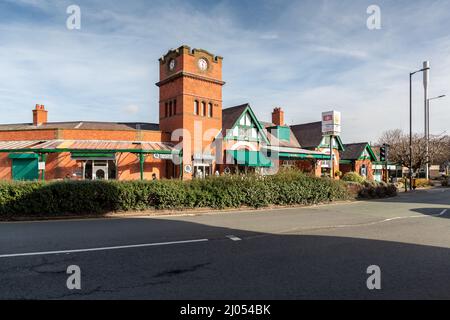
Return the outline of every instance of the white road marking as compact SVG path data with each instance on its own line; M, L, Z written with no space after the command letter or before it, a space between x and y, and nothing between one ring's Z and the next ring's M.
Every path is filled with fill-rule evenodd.
M126 245L121 246L103 247L82 249L68 250L54 251L36 252L0 255L0 258L5 258L18 257L29 256L46 255L63 254L78 253L87 252L100 251L115 250L124 249L145 247L160 246L180 244L194 243L210 241L207 239L198 239L196 240L175 241L171 242L151 243L146 244Z
M446 213L448 209L443 209L440 213L431 215L422 215L404 216L389 218L382 220L375 221L366 223L356 224L333 225L317 226L313 226L305 228L297 227L284 230L275 233L284 234L294 232L327 229L333 229L344 228L359 227L370 226L374 225L388 222L396 220L406 219L413 218L421 218L438 217L442 216ZM263 237L267 235L258 235L254 236L251 236L245 239L250 239Z
M241 241L242 239L233 235L232 235L225 236L231 240L236 241Z

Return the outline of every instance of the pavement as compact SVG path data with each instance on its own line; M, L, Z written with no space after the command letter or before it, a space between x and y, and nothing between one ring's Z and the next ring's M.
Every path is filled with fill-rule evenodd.
M450 299L450 189L437 188L401 194L396 198L285 209L240 211L184 216L144 217L0 223L0 299L232 299ZM67 288L68 266L79 266L81 290ZM381 289L370 290L367 286L369 266L379 266Z

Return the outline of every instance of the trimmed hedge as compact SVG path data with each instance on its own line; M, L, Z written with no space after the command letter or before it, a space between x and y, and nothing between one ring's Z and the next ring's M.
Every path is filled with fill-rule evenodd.
M0 217L5 218L16 216L52 216L66 214L76 215L91 214L99 214L116 211L142 210L151 209L161 210L169 209L212 208L216 209L235 208L245 206L257 208L272 205L290 205L301 204L306 205L347 199L351 197L345 183L328 179L318 178L294 171L280 173L273 176L233 176L211 177L206 179L189 181L171 180L147 181L69 181L47 182L0 182Z

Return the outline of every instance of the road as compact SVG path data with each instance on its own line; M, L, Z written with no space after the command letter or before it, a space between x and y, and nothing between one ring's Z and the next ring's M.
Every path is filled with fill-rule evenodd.
M286 209L229 212L186 216L103 219L0 223L0 298L5 299L299 299L450 299L450 189L434 189L399 195L397 198ZM81 273L81 290L69 290L66 285L67 269L71 265L79 266ZM368 290L366 283L368 277L367 268L372 265L379 266L381 271L381 290Z

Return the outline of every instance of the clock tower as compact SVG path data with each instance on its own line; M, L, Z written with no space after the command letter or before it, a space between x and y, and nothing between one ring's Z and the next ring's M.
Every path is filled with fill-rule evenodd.
M222 86L226 83L222 82L222 57L216 56L202 49L192 49L187 46L182 46L177 49L171 50L160 59L160 81L156 84L159 88L159 121L161 131L168 133L172 136L172 142L177 143L182 140L183 154L183 177L188 179L194 176L203 176L215 174L215 149L211 144L222 128Z

